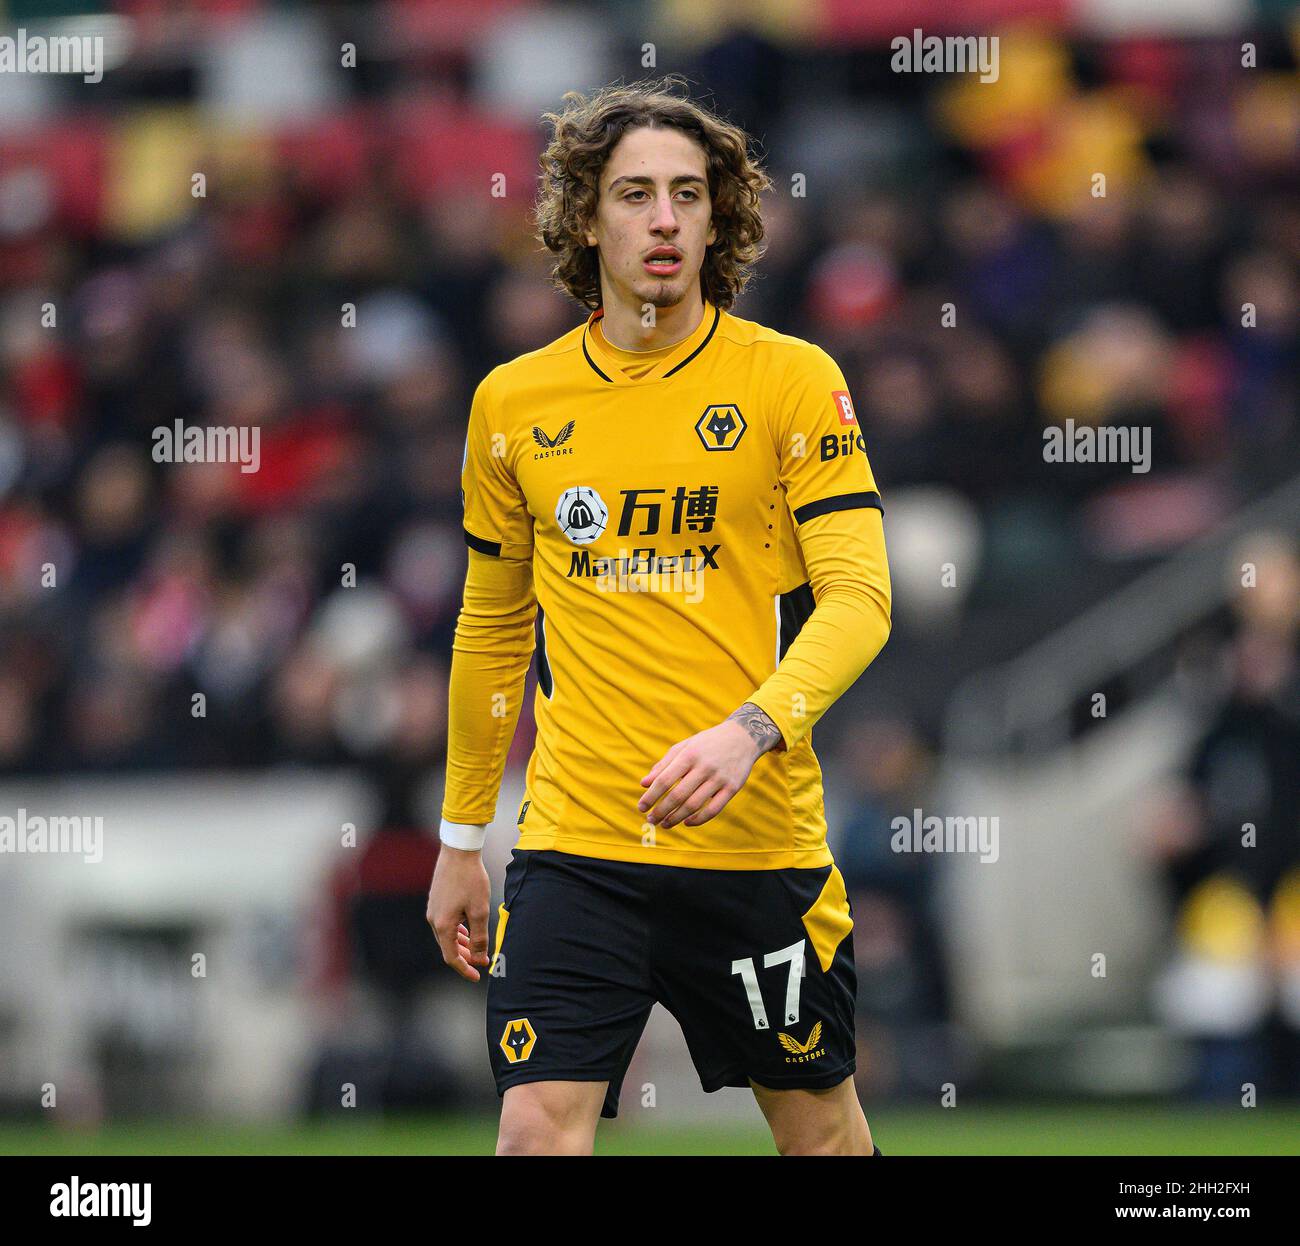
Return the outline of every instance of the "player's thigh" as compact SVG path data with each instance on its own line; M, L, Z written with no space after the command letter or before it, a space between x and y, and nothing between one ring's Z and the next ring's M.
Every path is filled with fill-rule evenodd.
M821 1089L809 1088L772 1089L750 1081L756 1100L766 1119L778 1148L784 1154L826 1154L871 1155L873 1143L868 1125L858 1099L852 1075L835 1086Z
M486 1015L489 1054L499 1094L530 1083L586 1083L609 1083L607 1115L616 1113L616 1091L654 1002L648 965L644 868L544 851L516 852L507 873L488 984Z
M576 1155L590 1154L608 1085L605 1081L555 1081L524 1082L510 1087L504 1092L496 1154Z

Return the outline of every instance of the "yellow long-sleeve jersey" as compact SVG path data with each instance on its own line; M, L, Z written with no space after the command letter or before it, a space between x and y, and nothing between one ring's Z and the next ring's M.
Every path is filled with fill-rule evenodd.
M821 348L706 305L699 328L673 349L637 356L611 347L600 334L600 312L554 342L492 370L474 395L461 474L469 563L452 658L444 820L467 825L491 822L532 656L537 655L536 738L517 821L522 849L552 849L599 858L713 869L813 867L830 864L820 768L811 744L811 727L877 655L889 633L891 596L880 500L843 374ZM717 816L700 826L653 827L637 809L643 775L679 740L717 724L748 700L762 708L780 729L785 747L761 755L744 786Z

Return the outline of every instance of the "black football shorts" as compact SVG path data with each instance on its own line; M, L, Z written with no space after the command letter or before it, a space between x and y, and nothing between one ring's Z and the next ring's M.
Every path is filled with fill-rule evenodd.
M654 1003L660 1001L680 1023L704 1091L755 1083L768 1088L830 1088L855 1071L854 1011L856 980L850 937L853 914L837 867L734 871L609 861L553 851L516 849L507 869L488 982L487 1037L498 1094L517 1084L544 1080L609 1081L602 1116L615 1117L623 1079Z

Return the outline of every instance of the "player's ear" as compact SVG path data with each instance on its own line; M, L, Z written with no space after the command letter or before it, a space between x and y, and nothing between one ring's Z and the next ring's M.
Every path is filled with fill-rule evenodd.
M706 238L706 246L712 246L717 240L717 233L716 226L711 219L709 232Z

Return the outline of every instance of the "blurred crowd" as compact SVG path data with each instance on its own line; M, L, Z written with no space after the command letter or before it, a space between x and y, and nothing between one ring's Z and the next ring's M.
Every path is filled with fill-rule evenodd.
M1209 653L1204 685L1205 721L1184 773L1155 799L1144 829L1145 854L1160 878L1167 903L1169 959L1155 984L1153 1004L1160 1021L1193 1042L1192 1092L1204 1098L1237 1098L1250 1085L1257 1092L1300 1096L1300 765L1300 548L1292 536L1257 532L1235 552L1229 573L1238 578L1232 609Z
M256 56L213 68L259 5L185 43L150 36L144 5L142 48L94 88L50 94L0 125L0 771L13 775L352 762L372 769L399 826L419 821L411 784L441 771L449 657L464 567L458 478L470 394L491 366L558 337L584 315L548 285L547 258L528 228L542 111L567 87L643 76L634 6L616 5L600 38L574 40L574 13L556 4L489 5L455 32L427 15L375 64L339 65L343 12L285 9L260 30ZM1296 470L1300 108L1285 30L1262 31L1250 68L1236 39L1075 41L1044 28L1003 33L999 81L891 73L887 41L789 39L726 25L659 54L753 135L776 183L766 205L768 256L735 313L822 344L844 367L886 503L896 599L892 686L937 678L908 641L996 616L1008 652L1089 593L1178 547ZM889 1024L936 1026L946 1013L946 987L923 864L901 874L863 830L844 865L857 899L864 996ZM901 703L895 715L867 722L855 826L868 830L913 807L932 763L933 718ZM1045 462L1043 429L1064 424L1150 428L1152 466ZM260 467L153 461L153 431L175 423L260 429ZM1192 776L1214 803L1224 739L1243 727L1228 707ZM1271 659L1244 638L1238 652L1244 688ZM950 592L933 571L942 554L973 570ZM302 86L311 107L284 111L296 75L321 79ZM1204 879L1180 866L1171 875L1185 892ZM529 750L527 709L514 757ZM924 1060L925 1041L897 1046Z
M490 366L561 335L581 314L548 286L545 256L527 229L537 125L477 112L472 48L462 76L425 80L416 64L354 89L317 119L263 135L251 155L228 124L179 99L186 120L162 127L156 100L113 101L120 134L98 131L109 150L77 160L78 212L21 125L0 137L0 767L11 773L380 759L405 746L435 757L441 740L447 662L464 562L457 481L469 394ZM1296 102L1267 67L1244 71L1226 46L1168 43L1077 48L1040 34L1004 36L999 82L908 79L888 72L887 49L779 48L737 33L696 51L693 67L716 101L757 136L777 183L767 205L769 254L737 313L822 343L846 370L889 509L902 634L1015 587L1027 604L1078 563L1156 556L1206 527L1295 462L1297 298ZM149 222L115 213L113 141L163 147L174 167L205 170L204 196L179 176ZM1153 466L1044 463L1042 428L1064 422L1150 426ZM154 463L152 431L174 423L259 428L261 466ZM39 119L43 138L85 147L94 99ZM941 591L918 547L970 551L959 593ZM418 117L476 138L475 159L426 140ZM813 72L826 88L812 107L798 87ZM772 72L757 85L744 70L759 53ZM509 171L501 198L485 172L495 161Z

